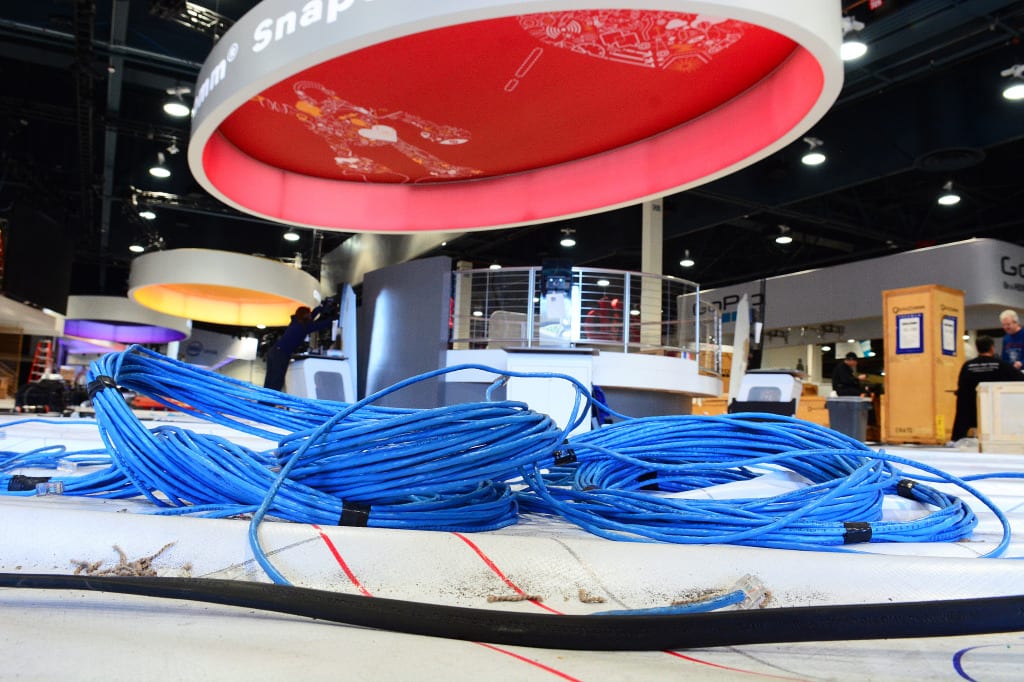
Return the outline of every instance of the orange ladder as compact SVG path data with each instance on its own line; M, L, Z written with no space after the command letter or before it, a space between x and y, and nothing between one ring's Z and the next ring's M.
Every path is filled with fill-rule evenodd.
M52 366L52 340L46 340L37 342L29 377L29 382L33 382L41 380L46 374L50 373Z

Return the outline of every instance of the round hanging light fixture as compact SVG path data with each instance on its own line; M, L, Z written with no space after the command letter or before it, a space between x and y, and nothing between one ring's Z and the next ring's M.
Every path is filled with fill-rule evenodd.
M129 296L142 306L167 314L199 321L239 326L286 326L298 306L315 306L321 299L319 284L309 273L273 260L231 252L201 249L175 249L144 254L133 259L129 279Z
M244 212L296 226L362 232L466 231L538 223L623 206L702 184L754 163L799 138L830 109L842 86L840 7L816 0L620 0L613 8L583 9L568 0L391 0L387 3L344 2L308 18L286 0L264 0L219 39L203 66L195 90L188 160L194 176L214 197ZM600 83L600 87L565 88L566 83ZM597 36L601 50L588 50L585 42ZM664 92L686 93L685 97L662 97ZM645 107L628 106L641 98Z
M126 344L165 343L187 339L191 333L191 320L163 314L145 307L125 297L103 296L73 296L68 297L64 328L64 334L78 338L106 341Z

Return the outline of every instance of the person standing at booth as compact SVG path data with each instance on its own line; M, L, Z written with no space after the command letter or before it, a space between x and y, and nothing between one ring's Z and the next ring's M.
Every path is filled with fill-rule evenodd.
M953 441L968 437L969 430L977 427L978 420L976 390L979 383L991 381L1024 381L1024 373L995 356L995 341L989 336L980 336L974 342L979 355L965 362L959 373L956 392L956 410L951 437Z
M266 361L267 365L264 387L279 391L283 389L286 375L292 354L306 338L310 334L330 327L336 316L324 314L320 307L312 310L306 306L300 306L295 311L288 326L280 337L267 353Z
M836 365L832 375L832 387L838 396L860 396L863 392L862 382L867 378L865 374L856 374L858 356L852 352L848 352L843 362Z
M1022 362L1024 362L1024 328L1020 325L1018 314L1013 309L1008 309L1000 313L999 319L1006 336L1003 337L1001 359L1011 365L1018 371L1022 371Z

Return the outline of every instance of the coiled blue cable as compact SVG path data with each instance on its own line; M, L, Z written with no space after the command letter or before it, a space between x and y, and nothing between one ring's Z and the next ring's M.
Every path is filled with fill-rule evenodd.
M874 452L855 439L807 422L775 415L745 413L718 417L670 416L632 419L608 410L619 422L570 437L569 433L586 419L595 403L587 388L574 379L559 374L502 372L479 364L440 369L407 379L352 404L303 399L262 388L177 361L137 346L127 351L105 355L91 366L88 377L99 430L111 465L68 485L66 494L146 497L160 513L220 517L251 515L248 538L259 563L275 582L287 583L260 547L258 527L266 516L299 522L395 528L472 531L497 529L515 522L521 511L555 514L597 535L618 540L737 544L794 549L831 550L862 542L937 542L967 538L978 522L970 507L957 498L905 477L895 465L907 463L968 491L996 512L1004 526L1004 541L986 556L998 556L1010 542L1005 515L963 481L910 461ZM419 410L377 407L374 402L411 384L465 369L483 370L499 378L487 391L488 402ZM169 424L147 429L130 410L118 387L136 391L171 408L275 443L262 452ZM566 427L520 403L493 399L495 389L509 377L557 377L573 384L575 395ZM765 497L722 499L680 498L726 484L744 484L770 473L781 474L800 484L797 489ZM886 521L881 504L890 495L902 495L921 503L929 512L914 521ZM14 463L53 461L56 450L22 454Z

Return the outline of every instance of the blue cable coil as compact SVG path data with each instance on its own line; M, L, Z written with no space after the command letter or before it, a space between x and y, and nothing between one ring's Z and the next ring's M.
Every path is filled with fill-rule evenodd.
M1007 517L967 482L922 464L871 450L855 439L805 421L768 414L740 413L718 417L676 416L630 418L594 401L588 389L573 378L557 374L504 372L480 365L461 365L415 376L351 404L300 398L249 384L134 346L124 352L105 355L91 365L88 378L104 453L77 453L102 469L82 475L58 477L66 494L106 497L145 497L158 513L222 517L251 515L249 538L259 562L275 582L288 582L269 562L259 543L258 527L266 517L308 523L472 532L497 529L516 522L522 512L554 514L597 535L617 540L683 543L727 543L777 548L843 551L865 542L935 542L967 539L978 522L965 502L925 484L923 480L957 484L995 512L1004 528L1004 540L985 556L999 556L1010 542ZM385 408L373 404L384 396L421 381L470 368L496 375L485 402L426 409ZM494 399L495 391L510 377L560 378L573 384L576 394L566 427L518 402ZM166 424L149 429L137 419L120 390L135 391L177 411L271 441L266 450L255 451L222 438ZM767 476L783 477L793 488L770 496L705 499L721 485L743 486ZM0 458L0 470L47 465L71 455L60 449L42 449ZM912 521L885 520L882 504L895 494L920 503L923 515ZM570 437L596 404L619 421ZM925 472L925 479L908 479L897 463Z

